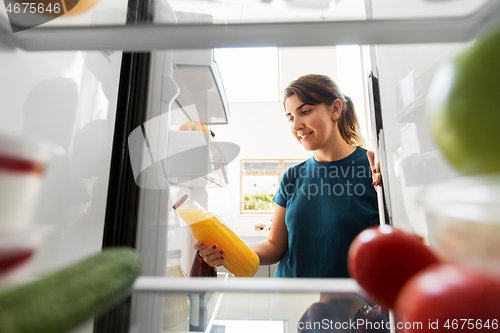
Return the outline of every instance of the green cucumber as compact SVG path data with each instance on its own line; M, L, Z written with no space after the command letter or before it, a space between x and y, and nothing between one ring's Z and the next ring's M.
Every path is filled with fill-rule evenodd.
M126 295L133 282L140 273L140 261L133 249L124 247L116 247L114 248L106 248L102 252L31 283L7 290L0 294L0 333L63 333L83 323L94 315L98 315L112 306L117 300Z

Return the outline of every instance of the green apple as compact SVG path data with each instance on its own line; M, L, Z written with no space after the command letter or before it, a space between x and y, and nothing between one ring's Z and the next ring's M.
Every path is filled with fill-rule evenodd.
M500 172L500 26L480 38L472 45L449 62L441 66L436 74L430 87L426 106L430 122L430 131L436 142L446 158L460 173L467 175L493 173Z

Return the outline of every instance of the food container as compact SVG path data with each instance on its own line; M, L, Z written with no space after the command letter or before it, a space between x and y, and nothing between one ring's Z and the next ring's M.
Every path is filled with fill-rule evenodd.
M189 331L190 303L188 293L175 292L177 293L169 293L165 294L164 308L163 327L163 331ZM182 253L180 249L167 251L167 257L166 276L170 278L187 278L181 267L180 260Z
M173 207L178 214L191 229L193 237L198 241L203 241L208 245L217 244L219 249L225 249L223 265L228 271L236 277L252 277L258 269L260 264L260 260L256 253L245 244L230 228L225 225L219 217L212 213L208 212L195 201L190 199L188 195L183 195Z
M23 139L15 137L0 135L0 236L2 233L23 230L32 224L35 211L37 205L39 192L45 171L52 154L49 146L35 141Z
M493 175L489 176L483 176L463 177L434 185L426 189L422 197L422 202L425 209L428 231L429 244L443 260L467 266L500 275L500 175Z
M39 228L33 227L28 230L0 233L0 290L5 287L15 284L20 283L29 278L31 263L38 249L42 243L46 235L50 230L50 228Z

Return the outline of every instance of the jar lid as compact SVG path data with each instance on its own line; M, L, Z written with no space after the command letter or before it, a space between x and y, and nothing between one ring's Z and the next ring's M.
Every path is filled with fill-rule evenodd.
M0 156L14 158L42 163L48 163L52 157L52 145L46 142L32 138L0 134Z
M167 258L178 258L182 256L182 250L180 249L175 249L171 250L168 250L167 253Z

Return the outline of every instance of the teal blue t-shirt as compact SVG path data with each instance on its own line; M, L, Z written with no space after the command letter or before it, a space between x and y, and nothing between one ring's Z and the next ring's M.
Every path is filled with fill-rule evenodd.
M282 179L280 186L274 198L275 203L286 208L285 222L288 230L288 249L281 259L275 273L275 277L349 277L347 269L347 255L349 247L356 235L366 228L379 224L379 218L376 192L372 183L372 173L365 149L358 147L352 154L340 160L331 162L317 162L313 157L287 170Z

